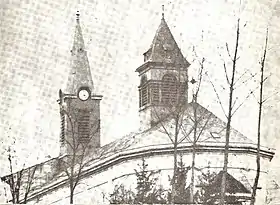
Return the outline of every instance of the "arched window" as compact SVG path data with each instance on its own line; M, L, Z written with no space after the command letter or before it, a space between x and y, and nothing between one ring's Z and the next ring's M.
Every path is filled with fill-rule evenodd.
M162 77L161 95L161 100L163 104L165 104L169 105L174 104L177 100L177 85L178 85L176 76L172 74L167 74Z

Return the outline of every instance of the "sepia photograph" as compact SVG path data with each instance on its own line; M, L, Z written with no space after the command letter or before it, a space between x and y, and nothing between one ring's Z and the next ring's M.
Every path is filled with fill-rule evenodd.
M280 205L280 8L280 0L103 0L0 0L0 140L0 204L178 204L201 205Z

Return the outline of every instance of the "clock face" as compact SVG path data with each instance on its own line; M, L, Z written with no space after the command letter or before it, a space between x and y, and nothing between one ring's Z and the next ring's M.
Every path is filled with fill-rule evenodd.
M79 99L80 99L84 101L88 99L90 95L88 90L85 89L81 89L78 94Z

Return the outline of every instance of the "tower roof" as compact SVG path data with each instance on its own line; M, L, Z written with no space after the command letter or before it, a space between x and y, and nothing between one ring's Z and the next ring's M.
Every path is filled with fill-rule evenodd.
M187 68L190 64L184 57L173 36L166 22L163 13L162 17L161 22L157 30L151 45L148 51L144 53L145 58L146 60L144 61L156 62L169 63L173 63L176 65L181 65Z
M85 49L84 41L80 24L80 16L79 12L77 12L76 17L76 24L74 38L73 44L71 52L71 69L69 74L65 92L69 94L76 94L79 88L82 87L89 87L92 93L93 91L93 82L89 64L86 50Z

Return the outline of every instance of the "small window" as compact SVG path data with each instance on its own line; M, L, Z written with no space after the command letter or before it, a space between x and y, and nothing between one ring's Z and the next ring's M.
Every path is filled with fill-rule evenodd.
M220 133L214 132L210 132L211 136L215 139L217 139L221 138Z
M78 142L81 143L87 143L89 141L90 133L90 115L88 111L87 111L84 110L79 113L78 128Z

